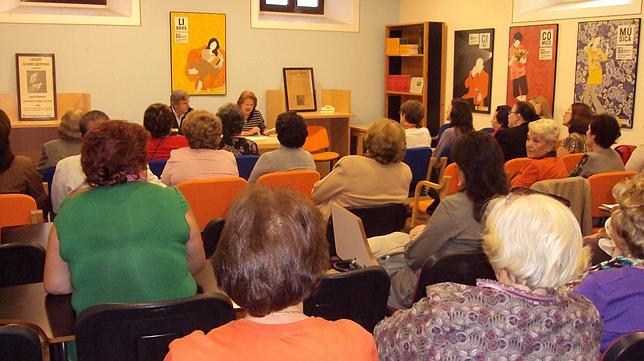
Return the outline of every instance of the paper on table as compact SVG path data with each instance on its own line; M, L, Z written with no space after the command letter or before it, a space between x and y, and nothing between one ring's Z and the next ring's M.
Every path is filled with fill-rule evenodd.
M253 136L245 136L243 137L247 139L255 142L260 141L274 140L278 140L277 139L276 137L257 135Z

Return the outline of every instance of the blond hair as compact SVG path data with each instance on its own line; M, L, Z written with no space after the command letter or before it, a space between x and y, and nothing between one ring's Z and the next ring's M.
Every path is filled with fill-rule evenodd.
M611 215L611 224L612 228L619 238L623 241L633 257L644 258L644 178L641 174L631 179L623 182L624 191L618 198L619 208Z
M560 129L558 124L554 120L550 119L543 118L532 122L528 124L529 131L530 131L538 135L542 136L547 143L555 143L559 140Z
M189 144L191 149L216 149L221 139L222 133L222 123L220 119L213 114L205 110L196 110L189 113L185 120L183 121L181 129Z
M365 146L365 156L372 158L382 164L396 163L402 161L404 157L406 148L406 138L404 128L398 123L389 119L382 119L375 122L368 128L367 135L364 142Z
M80 140L82 137L80 127L80 121L86 111L77 108L68 111L62 116L60 124L58 130L58 134L61 139L72 140Z
M531 288L556 288L580 276L587 266L590 253L583 246L582 236L578 222L570 210L554 198L539 194L523 195L510 194L506 197L496 199L490 204L491 210L486 220L483 239L483 249L495 271L504 270L520 284L524 284Z

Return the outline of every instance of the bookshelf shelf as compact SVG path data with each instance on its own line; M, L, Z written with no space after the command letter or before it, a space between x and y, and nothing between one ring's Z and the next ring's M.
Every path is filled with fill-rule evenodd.
M425 95L422 93L402 92L396 91L385 91L385 94L390 95L402 95L411 96L422 97Z

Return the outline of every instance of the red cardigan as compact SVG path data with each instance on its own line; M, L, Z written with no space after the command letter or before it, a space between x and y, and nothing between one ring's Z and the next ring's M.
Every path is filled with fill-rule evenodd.
M148 141L147 146L147 153L149 161L162 159L167 160L170 156L170 151L176 149L185 147L189 147L188 141L184 136L180 135L174 135L170 136L166 136L158 138L152 138Z
M512 187L523 187L528 188L538 181L549 179L559 179L568 177L568 172L566 167L562 160L558 158L549 156L538 159L533 159L512 178L511 183Z

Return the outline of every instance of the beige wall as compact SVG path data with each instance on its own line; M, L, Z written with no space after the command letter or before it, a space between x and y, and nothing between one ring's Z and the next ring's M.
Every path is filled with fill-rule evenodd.
M0 24L0 93L17 91L14 54L20 52L55 53L58 92L86 92L92 94L92 107L106 111L113 118L126 119L141 123L145 107L154 102L167 102L170 94L169 11L219 12L227 14L228 95L193 97L191 106L213 111L226 102L235 101L242 90L253 89L259 98L259 109L265 114L265 90L282 88L282 66L313 66L318 98L322 88L350 88L353 94L352 109L356 116L355 122L369 122L383 114L384 25L398 22L399 0L362 0L360 8L360 29L359 33L284 30L250 29L250 0L205 1L199 0L142 0L142 27L75 25Z
M506 95L508 44L509 28L512 24L512 0L488 0L484 1L466 0L445 1L441 0L400 0L400 22L425 21L441 21L446 23L448 31L447 36L446 105L451 100L453 71L454 31L459 30L494 27L495 31L495 50L492 95L491 104L494 106L505 103ZM573 101L574 87L575 55L578 19L567 19L544 22L545 23L559 23L559 38L555 94L554 118L560 121L564 112ZM638 71L638 82L636 94L634 129L622 129L622 136L618 142L624 144L639 144L644 142L644 66L640 60ZM475 114L475 129L489 126L490 115ZM623 18L631 18L634 16L626 16ZM640 46L640 53L644 47Z

